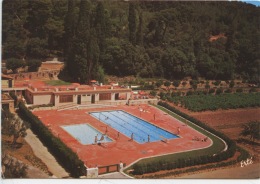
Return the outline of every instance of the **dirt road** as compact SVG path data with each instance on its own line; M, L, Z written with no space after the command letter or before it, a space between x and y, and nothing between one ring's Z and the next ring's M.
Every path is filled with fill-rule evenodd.
M255 164L250 165L243 167L238 167L222 169L215 170L211 171L207 171L202 173L193 174L177 177L174 178L191 179L233 179L259 179L260 177L260 164L258 163Z

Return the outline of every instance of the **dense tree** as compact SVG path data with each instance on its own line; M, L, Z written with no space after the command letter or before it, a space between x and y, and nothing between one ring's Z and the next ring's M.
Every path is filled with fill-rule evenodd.
M177 2L173 1L161 2L150 1L136 2L116 2L100 1L60 0L56 1L50 0L39 0L35 1L29 0L3 0L3 24L2 37L3 59L15 58L20 59L43 59L54 56L59 57L63 55L66 63L66 70L73 80L85 83L91 78L95 76L95 72L99 67L103 68L105 73L119 76L132 75L144 77L163 77L170 80L177 80L187 76L194 78L201 77L216 80L232 80L238 77L254 83L259 83L259 64L260 58L258 49L260 33L258 27L259 7L239 2Z
M27 10L28 2L26 1L21 1L17 0L9 1L5 0L4 2L3 0L2 15L3 16L2 23L3 27L2 32L3 53L2 57L5 58L15 58L13 57L20 59L25 58L26 54L26 45L28 38L28 34L29 32L24 28L24 24L27 16Z
M34 60L29 60L27 61L28 69L29 72L33 72L38 71L38 69L41 65L41 61L40 60L32 59Z
M21 67L24 67L26 65L25 61L24 61L20 59L13 58L9 58L11 59L8 59L6 65L7 69L10 69L14 72L16 72L16 68L17 69Z

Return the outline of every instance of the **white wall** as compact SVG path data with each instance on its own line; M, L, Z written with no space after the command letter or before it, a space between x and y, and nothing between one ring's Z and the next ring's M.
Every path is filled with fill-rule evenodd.
M51 96L53 95L50 94L48 95L34 95L33 98L33 105L35 105L48 104L53 103L51 100Z
M81 104L87 104L91 103L91 95L88 96L88 95L83 96L85 95L81 95Z

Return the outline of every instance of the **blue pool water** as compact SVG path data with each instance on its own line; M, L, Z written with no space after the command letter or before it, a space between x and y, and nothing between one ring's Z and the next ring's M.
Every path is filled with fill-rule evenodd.
M82 144L84 145L93 144L95 141L95 136L98 135L98 140L100 140L102 133L97 130L88 124L78 124L80 125L76 125L62 126L61 127L76 139ZM103 142L112 142L112 140L106 136L104 136L104 140L101 141Z
M132 133L133 133L134 137L134 140L138 142L139 143L144 143L148 141L148 134L150 137L150 142L153 142L161 140L165 138L168 139L174 139L179 137L175 135L154 125L147 122L130 114L123 111L117 110L119 111L114 111L94 112L90 113L92 116L113 128L130 138Z

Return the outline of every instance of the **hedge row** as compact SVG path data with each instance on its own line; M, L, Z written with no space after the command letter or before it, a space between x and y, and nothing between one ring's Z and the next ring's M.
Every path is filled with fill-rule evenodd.
M237 151L241 152L240 153L240 154L236 160L232 160L227 162L221 162L213 164L201 166L199 167L194 167L183 170L181 170L173 171L161 174L156 174L152 176L145 176L141 178L159 178L166 177L172 175L176 175L189 172L193 172L201 170L210 169L221 167L223 167L235 164L242 161L243 160L247 160L245 159L250 158L250 154L245 150L243 148L237 147Z
M192 117L191 117L184 113L178 110L166 103L161 101L157 104L161 106L162 106L175 113L190 121L221 138L227 143L228 149L225 151L220 152L213 155L203 155L198 157L192 158L183 159L179 159L175 161L170 163L165 161L165 162L161 160L143 164L137 163L133 165L133 170L134 168L133 174L138 175L148 173L150 173L162 170L169 170L178 168L182 168L190 166L198 165L203 164L217 162L228 159L234 155L236 151L236 144L226 136L223 134L207 126L203 123Z
M48 129L32 112L28 110L24 103L19 103L19 114L21 118L30 123L31 128L32 130L38 137L48 149L55 157L60 164L70 173L72 177L76 177L76 178L80 176L85 175L85 168L84 164L72 150L68 147L58 138L52 135L50 131Z

